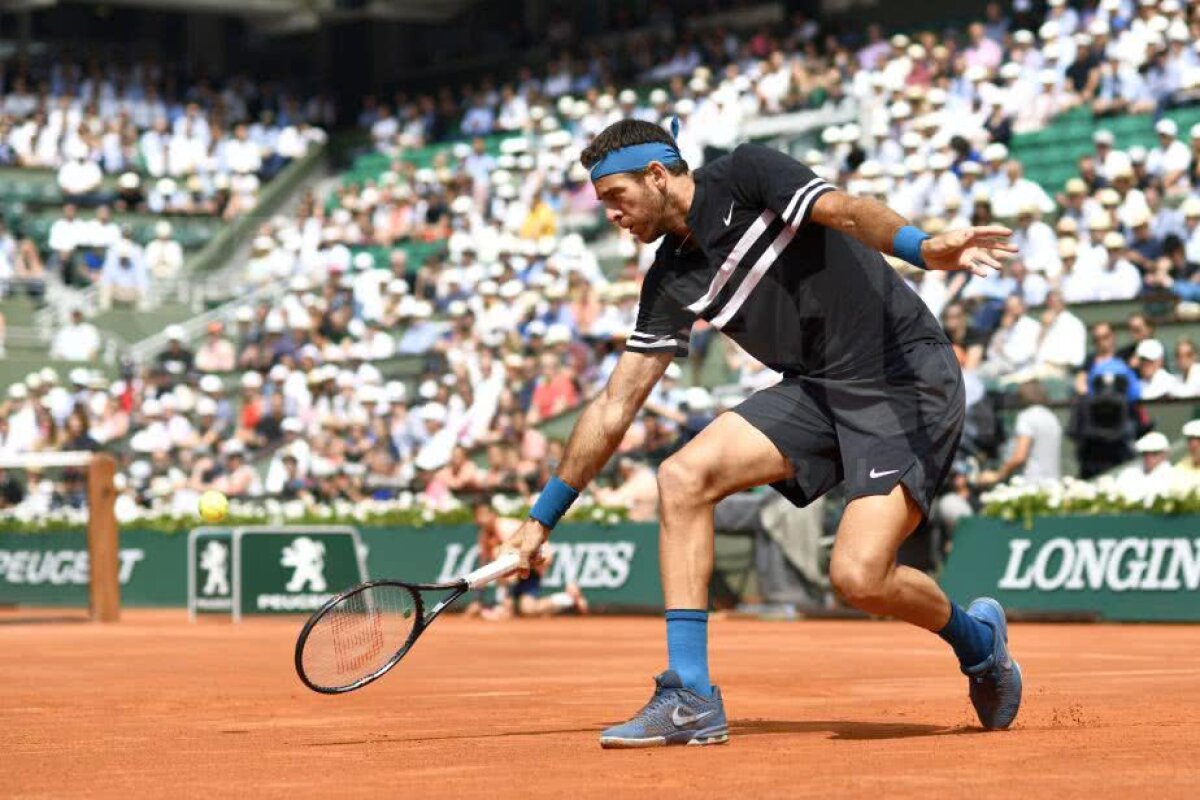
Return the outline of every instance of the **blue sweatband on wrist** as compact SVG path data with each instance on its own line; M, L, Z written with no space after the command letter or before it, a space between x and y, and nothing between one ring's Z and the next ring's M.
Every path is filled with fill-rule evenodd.
M915 226L907 225L900 228L895 235L893 242L893 254L911 264L924 269L926 265L921 254L921 244L930 236Z
M547 483L530 512L529 516L548 528L553 528L578 497L579 492L554 475Z

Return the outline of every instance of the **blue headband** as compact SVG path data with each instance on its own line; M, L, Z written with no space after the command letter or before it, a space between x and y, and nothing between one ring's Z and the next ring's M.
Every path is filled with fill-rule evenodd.
M612 174L638 171L644 169L654 160L666 166L683 161L675 146L660 142L654 142L628 146L611 152L606 155L591 168L590 177L593 182Z
M682 158L675 145L659 142L633 145L610 152L594 165L590 171L590 177L593 182L601 178L612 174L639 171L646 168L653 160L667 166L681 162ZM674 117L670 124L672 136L678 138L680 122L678 117Z

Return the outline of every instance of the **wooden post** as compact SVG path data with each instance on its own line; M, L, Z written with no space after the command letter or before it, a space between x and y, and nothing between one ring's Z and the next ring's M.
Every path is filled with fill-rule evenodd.
M103 622L115 622L119 619L120 597L119 574L119 537L114 506L116 495L114 484L116 462L111 455L98 453L90 461L87 480L88 504L89 596L90 615L93 620Z

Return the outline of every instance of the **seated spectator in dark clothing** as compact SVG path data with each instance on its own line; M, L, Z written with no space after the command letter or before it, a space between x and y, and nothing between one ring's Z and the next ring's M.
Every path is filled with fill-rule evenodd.
M1182 240L1175 234L1167 234L1162 243L1162 253L1155 261L1151 271L1146 274L1144 282L1148 290L1157 291L1169 291L1176 282L1186 283L1194 271L1187 261L1185 248Z
M1096 69L1101 59L1088 48L1079 47L1076 51L1076 58L1066 70L1066 76L1073 92L1086 102L1090 102L1094 97L1098 81L1098 75Z
M176 325L170 325L165 331L168 341L167 348L156 356L156 362L158 371L174 376L184 376L192 370L194 359L193 353L183 343L184 335L182 328Z
M1153 272L1156 262L1163 254L1163 242L1154 237L1151 227L1151 216L1149 210L1143 209L1137 213L1136 217L1131 221L1132 236L1129 242L1126 258L1137 267L1145 275Z
M18 505L24 500L26 492L24 486L10 470L0 469L0 508L7 508Z
M1117 355L1126 362L1132 362L1136 348L1141 342L1155 337L1155 327L1144 314L1134 313L1129 316L1126 323L1128 333L1130 337L1130 343L1117 350Z
M299 472L298 461L295 455L291 453L287 453L281 458L286 474L280 494L280 500L301 500L307 503L313 502L313 497L308 480L301 476Z
M270 396L267 410L254 426L255 442L258 447L270 447L278 444L283 438L283 423L286 413L284 406L284 395L278 392Z
M67 418L63 431L59 449L65 451L96 451L100 447L97 441L90 436L87 412L82 405L77 405L74 410Z

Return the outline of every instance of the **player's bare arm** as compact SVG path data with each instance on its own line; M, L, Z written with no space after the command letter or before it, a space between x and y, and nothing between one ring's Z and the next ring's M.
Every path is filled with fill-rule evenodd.
M673 352L654 354L626 352L620 358L604 389L588 404L574 427L565 449L564 456L558 472L559 479L577 490L586 487L607 462L621 441L651 391L665 372L673 357ZM516 551L520 557L520 575L527 575L531 566L536 567L542 562L538 550L548 537L550 528L530 517L505 544L505 551Z
M925 268L951 271L966 270L983 277L990 270L1002 268L1001 261L1017 252L1018 248L1007 240L1013 233L1008 227L993 225L958 229L925 239L919 246ZM898 255L894 243L898 232L910 224L901 215L874 199L855 196L838 190L820 195L813 207L812 222L838 230L881 252Z

